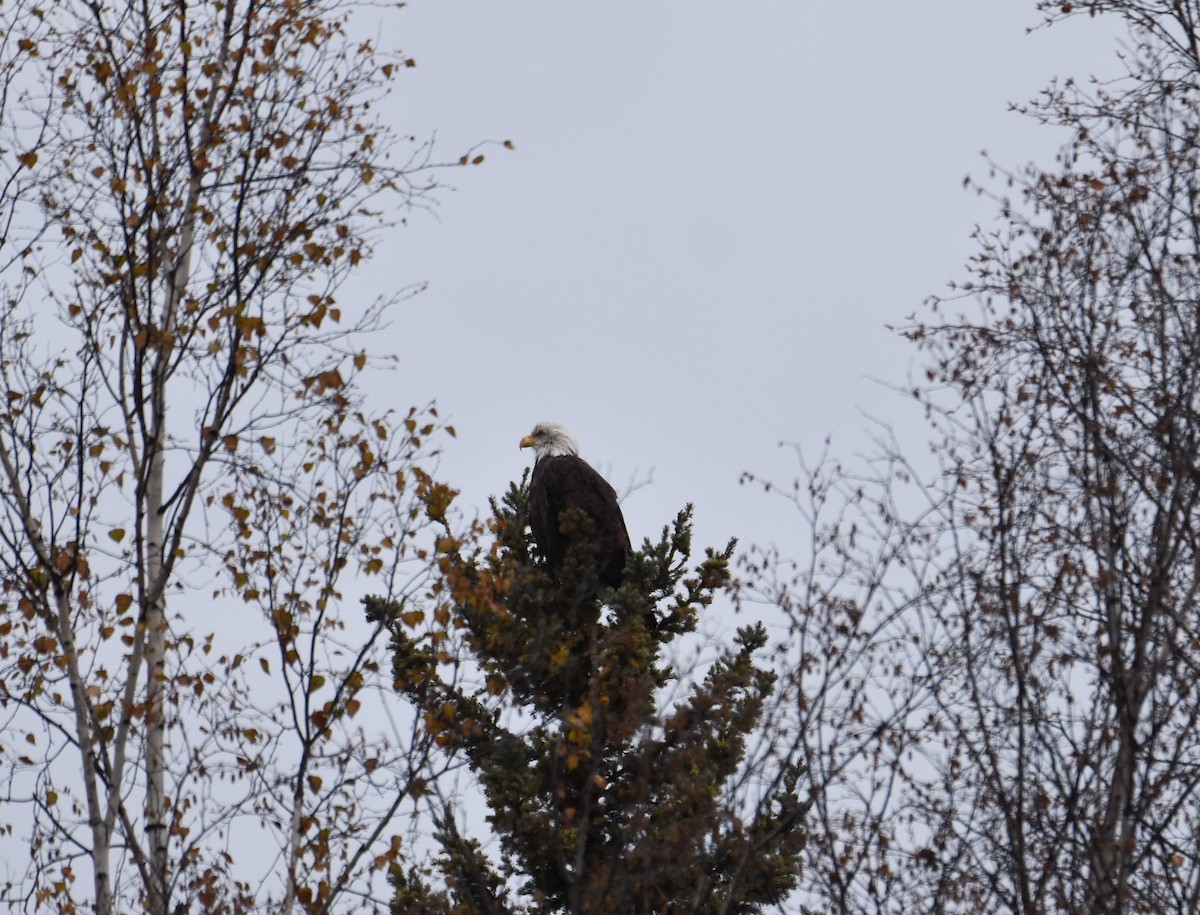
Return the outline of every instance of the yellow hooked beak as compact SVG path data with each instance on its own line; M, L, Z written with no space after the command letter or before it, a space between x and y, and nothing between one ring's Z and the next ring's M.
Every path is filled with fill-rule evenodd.
M521 449L535 447L537 443L536 439L531 435L525 435L520 441L519 446Z

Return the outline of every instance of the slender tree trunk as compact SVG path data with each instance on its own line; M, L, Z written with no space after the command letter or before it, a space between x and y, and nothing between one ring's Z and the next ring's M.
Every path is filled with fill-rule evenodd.
M165 655L166 629L162 590L157 586L162 576L163 521L160 510L163 503L163 460L161 449L157 447L152 457L147 489L147 580L149 591L145 617L147 676L145 719L147 735L145 825L150 865L150 911L158 915L165 915L169 898L167 875L168 832L165 781L165 734L166 726L164 696L166 685Z
M167 360L165 341L155 363L151 384L151 433L146 449L147 471L143 510L145 515L145 592L143 596L146 631L144 638L147 682L145 709L146 744L146 774L145 827L149 865L148 883L150 911L156 915L166 915L169 900L168 877L168 816L165 780L166 765L165 754L166 711L164 697L167 688L164 549L165 545L164 515L165 431Z
M110 915L113 907L111 880L111 830L102 812L93 746L93 733L85 682L79 663L78 650L75 640L69 599L60 580L53 577L56 570L55 556L51 547L40 535L32 511L21 495L23 491L16 469L7 449L0 442L0 462L7 485L18 501L27 535L42 567L50 573L54 583L54 607L58 635L72 699L75 731L81 758L81 772L87 804L89 826L92 836L92 857L95 912L99 915Z
M108 915L112 912L111 859L111 831L108 827L101 800L98 782L89 702L83 677L79 664L78 651L74 638L69 599L56 585L55 603L58 615L58 624L74 710L74 723L78 737L82 768L82 777L87 803L90 830L92 835L92 862L95 893L95 912L99 915Z
M168 394L176 319L182 309L190 277L196 225L196 204L200 191L200 175L194 172L189 179L185 213L189 214L180 225L177 254L171 266L162 317L157 328L154 365L151 380L151 436L146 448L147 471L145 495L146 551L146 655L147 788L145 817L150 869L151 911L159 915L166 915L170 902L169 855L170 817L166 789L165 733L167 728L165 696L169 680L166 669L166 631L165 598L170 565L167 555L169 547L166 526L165 460ZM202 130L202 143L207 143L208 129ZM169 253L161 248L157 254L165 259ZM182 517L174 519L176 526L184 522Z

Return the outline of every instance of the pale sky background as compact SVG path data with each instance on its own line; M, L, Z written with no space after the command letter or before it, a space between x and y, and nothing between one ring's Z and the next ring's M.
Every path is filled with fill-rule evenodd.
M867 412L924 441L920 417L909 402L872 379L902 385L918 354L886 328L919 310L925 297L964 275L973 225L992 223L996 206L962 189L964 176L985 174L984 148L1004 165L1050 159L1063 137L1007 109L1034 96L1052 77L1115 71L1115 24L1081 18L1027 35L1039 18L1032 0L859 0L606 0L413 0L389 21L389 37L418 63L402 74L389 116L399 131L436 139L439 156L453 160L478 141L512 139L516 150L488 149L485 165L446 173L436 215L416 213L405 230L390 237L363 279L375 291L428 281L374 347L403 356L399 371L379 388L401 408L433 398L460 431L440 465L468 514L482 511L532 459L516 443L538 420L560 420L581 440L582 454L620 488L653 469L653 485L636 490L623 505L634 542L658 532L687 501L696 503L698 548L737 535L744 545L775 542L787 553L800 522L786 504L738 483L747 469L786 483L795 475L795 459L777 443L793 440L815 455L830 432L835 453L850 456L869 445Z
M653 484L634 491L622 506L635 544L658 533L688 501L696 504L697 553L737 535L744 546L776 542L786 556L798 553L803 527L788 505L738 482L747 469L786 483L797 471L785 440L816 454L829 433L836 453L849 456L868 447L868 414L893 422L914 446L924 440L919 410L876 380L902 385L917 353L889 331L965 270L973 224L993 221L995 206L962 190L963 177L985 172L981 149L1007 164L1049 159L1063 138L1006 109L1035 95L1054 76L1114 70L1115 31L1111 23L1080 20L1027 36L1038 18L1033 0L414 0L389 18L383 46L396 45L418 62L401 73L387 116L399 132L437 140L437 156L451 161L483 140L511 140L516 149L490 148L483 166L446 172L436 213L414 213L340 298L348 309L354 298L427 283L370 347L402 357L396 372L379 376L372 395L400 410L434 399L460 435L447 443L439 474L461 491L460 509L478 514L532 462L516 445L538 420L560 420L579 437L583 455L620 489L653 470ZM241 639L245 606L231 600L202 606L204 625ZM255 829L236 838L269 856Z

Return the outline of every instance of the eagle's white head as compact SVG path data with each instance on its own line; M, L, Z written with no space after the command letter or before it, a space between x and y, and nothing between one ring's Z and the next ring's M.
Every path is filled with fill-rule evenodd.
M561 455L578 455L578 444L565 427L558 423L538 423L530 434L521 439L520 448L533 448L536 460Z

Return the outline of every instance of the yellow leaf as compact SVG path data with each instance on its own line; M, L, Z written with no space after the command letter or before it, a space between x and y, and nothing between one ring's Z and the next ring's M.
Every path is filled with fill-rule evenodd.
M125 536L125 529L121 528L116 528L108 531L108 537L115 542L121 542Z
M424 612L420 610L412 610L401 614L401 619L404 624L410 628L414 628L424 620Z
M35 650L41 653L50 653L56 650L58 646L57 640L50 636L40 636L32 641L32 646Z
M322 387L328 389L338 389L344 387L345 383L339 371L336 368L320 373L317 377L318 384Z

